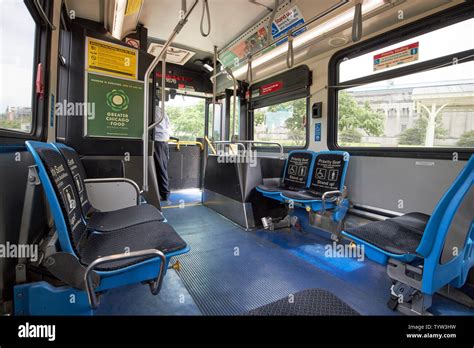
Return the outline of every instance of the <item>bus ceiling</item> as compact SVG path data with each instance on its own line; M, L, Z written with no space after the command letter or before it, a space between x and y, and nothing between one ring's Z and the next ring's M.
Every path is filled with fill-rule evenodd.
M114 38L128 42L132 45L137 44L136 40L130 40L139 27L146 28L146 39L148 52L157 55L181 19L193 9L184 25L180 28L167 49L167 63L178 64L195 71L210 72L213 67L214 48L217 47L217 61L222 67L232 69L234 78L250 82L261 79L324 53L360 40L376 32L416 17L436 8L442 9L463 2L438 0L429 1L381 0L327 0L323 1L303 0L171 0L150 1L144 0L129 1L125 0L65 0L67 11L74 16L102 23ZM227 73L216 80L222 88L232 88L233 82Z

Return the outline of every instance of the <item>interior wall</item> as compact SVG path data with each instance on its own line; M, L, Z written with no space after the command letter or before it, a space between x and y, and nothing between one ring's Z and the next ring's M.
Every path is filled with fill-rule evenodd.
M403 213L416 211L431 214L436 204L467 162L461 161L405 158L359 156L351 156L347 174L346 184L348 188L350 200L356 205L362 205L384 209L399 213ZM310 118L310 142L308 148L316 152L328 149L327 141L328 119L335 115L328 115L328 69L330 57L341 48L339 48L305 62L313 72L313 84L311 88L310 106L316 102L323 102L322 118L316 119ZM315 123L321 123L321 141L315 141Z
M431 214L436 204L461 170L466 162L464 161L455 162L448 160L443 160L384 157L352 156L349 165L346 182L351 202L355 204L389 210L398 213L403 213L416 211ZM330 59L334 53L353 44L349 43L344 46L336 48L298 63L307 65L313 73L313 82L311 89L310 105L316 102L322 102L322 118L314 119L309 114L309 149L317 152L328 149L327 141L328 119L335 115L328 115L328 68ZM269 72L263 77L263 70L258 78L267 78L278 68L281 74L281 69L285 69L284 63L275 62L271 70L263 69ZM400 24L387 27L380 31L364 36L361 40L365 40L401 26ZM437 8L427 13L420 14L403 23L404 25L440 10L442 8ZM321 141L315 141L315 123L321 123Z

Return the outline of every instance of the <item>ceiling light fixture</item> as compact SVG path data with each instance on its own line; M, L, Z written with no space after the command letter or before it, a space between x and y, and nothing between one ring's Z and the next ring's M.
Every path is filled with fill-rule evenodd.
M114 12L113 16L112 35L114 37L117 39L121 40L122 38L122 32L124 21L125 13L127 2L127 0L115 0Z

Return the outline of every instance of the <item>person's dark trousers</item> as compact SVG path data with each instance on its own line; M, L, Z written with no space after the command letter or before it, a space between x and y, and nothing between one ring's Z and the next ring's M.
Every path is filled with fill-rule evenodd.
M167 142L163 142L155 141L155 159L157 175L157 179L159 191L162 200L164 201L168 200L170 192L169 187L168 167L169 155L169 148Z

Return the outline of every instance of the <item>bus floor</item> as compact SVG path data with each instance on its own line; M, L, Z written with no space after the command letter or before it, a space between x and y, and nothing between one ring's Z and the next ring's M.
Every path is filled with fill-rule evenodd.
M103 295L97 315L241 315L250 310L305 289L322 288L330 291L363 315L399 315L386 307L391 284L384 267L367 259L343 258L327 254L333 246L328 235L303 224L303 231L284 229L276 231L259 230L248 232L215 212L202 205L192 204L171 207L163 211L169 222L187 242L191 249L189 253L179 256L180 270L169 269L160 294L156 296L151 295L147 286L136 285L113 290ZM436 295L430 312L436 315L474 315L472 310Z

